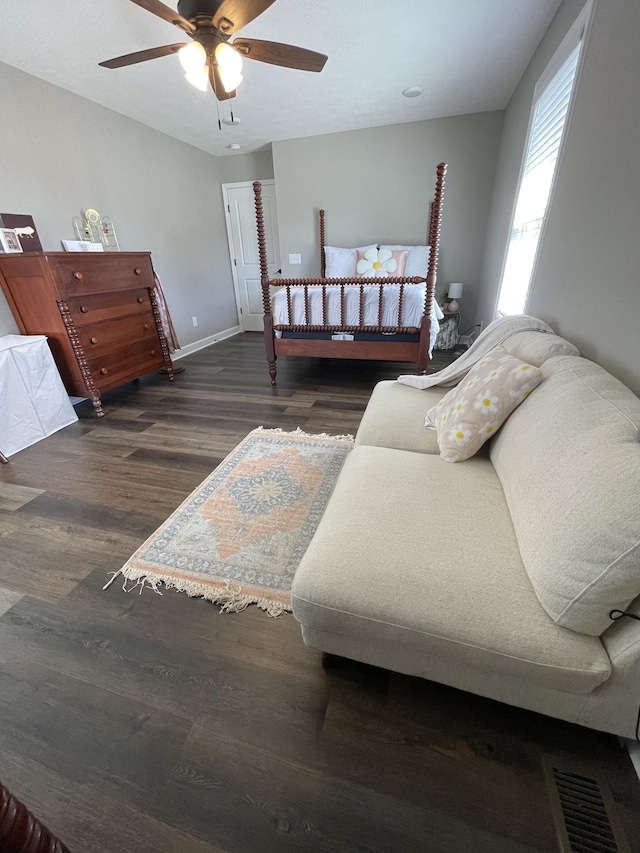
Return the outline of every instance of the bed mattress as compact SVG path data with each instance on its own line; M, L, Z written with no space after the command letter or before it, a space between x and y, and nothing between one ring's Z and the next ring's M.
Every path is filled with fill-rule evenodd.
M308 287L309 315L308 324L305 318L304 288L300 286L291 287L292 318L289 319L286 289L277 290L272 296L272 308L274 325L324 325L322 303L322 287ZM422 320L425 296L425 285L404 284L404 292L402 313L399 324L398 312L400 284L386 284L383 293L382 326L395 327L399 326L419 328ZM364 290L364 323L360 323L360 285L345 285L345 326L379 326L379 287L367 286ZM341 286L329 285L325 287L327 298L327 325L341 326ZM434 299L432 314L430 342L432 348L439 330L438 320L444 316ZM275 331L278 337L282 333Z

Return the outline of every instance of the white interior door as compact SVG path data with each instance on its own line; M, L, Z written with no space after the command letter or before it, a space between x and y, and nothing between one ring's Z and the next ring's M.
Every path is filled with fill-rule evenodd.
M223 184L223 191L231 260L241 329L248 331L263 331L263 310L254 195L252 182ZM279 247L274 180L262 181L262 195L267 258L269 263L268 270L271 279L280 271Z

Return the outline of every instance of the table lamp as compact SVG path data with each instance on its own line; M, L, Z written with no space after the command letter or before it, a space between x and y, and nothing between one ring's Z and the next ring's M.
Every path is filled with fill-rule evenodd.
M459 304L457 300L462 296L463 288L463 283L457 282L449 285L447 297L447 302L445 309L447 313L456 313L459 309Z

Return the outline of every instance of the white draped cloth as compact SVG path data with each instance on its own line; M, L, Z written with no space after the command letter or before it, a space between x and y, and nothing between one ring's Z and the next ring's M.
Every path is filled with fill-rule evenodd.
M468 350L451 364L436 373L428 375L402 375L398 377L397 382L419 389L425 389L436 386L454 386L463 378L473 365L494 348L501 345L509 336L522 331L536 331L553 334L554 330L543 321L527 315L517 315L502 318L494 321L482 332Z
M6 335L0 338L0 451L8 457L78 420L59 374L45 336Z

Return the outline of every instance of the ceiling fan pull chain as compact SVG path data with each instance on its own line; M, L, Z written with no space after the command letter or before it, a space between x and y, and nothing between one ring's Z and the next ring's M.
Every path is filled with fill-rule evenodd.
M219 102L218 98L216 96L216 104L217 114L218 126L220 132L222 130L221 123L220 115ZM215 91L215 87L214 89L214 93L217 94Z

